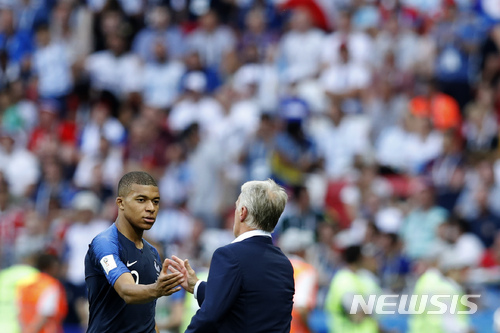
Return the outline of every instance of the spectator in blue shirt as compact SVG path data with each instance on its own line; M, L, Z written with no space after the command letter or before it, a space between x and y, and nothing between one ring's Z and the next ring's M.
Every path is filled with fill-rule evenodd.
M9 56L10 61L17 63L27 60L27 56L31 54L34 48L34 43L32 34L29 32L16 30L14 12L10 9L4 9L0 11L0 50L6 50Z

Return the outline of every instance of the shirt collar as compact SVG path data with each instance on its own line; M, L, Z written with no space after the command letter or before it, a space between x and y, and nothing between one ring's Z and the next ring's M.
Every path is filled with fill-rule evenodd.
M258 236L266 236L272 238L271 234L272 233L261 230L250 230L252 231L248 231L240 235L230 243L233 243L240 242L251 237Z

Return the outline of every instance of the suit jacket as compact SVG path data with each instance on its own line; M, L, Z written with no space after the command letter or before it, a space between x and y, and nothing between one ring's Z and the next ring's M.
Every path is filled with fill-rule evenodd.
M208 280L200 284L197 291L197 298L200 308L193 318L185 333L193 333L198 332L209 333L213 332L224 333L274 333L286 333L290 332L291 315L293 304L294 287L293 270L291 263L278 247L273 246L271 237L261 236L254 236L239 242L233 243L215 250L212 260Z

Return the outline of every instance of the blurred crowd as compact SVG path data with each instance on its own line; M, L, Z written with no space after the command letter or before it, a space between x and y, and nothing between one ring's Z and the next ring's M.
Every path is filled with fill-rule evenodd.
M162 208L152 232L145 234L164 256L177 255L194 261L198 268L207 267L214 249L231 241L234 204L242 182L274 178L289 191L289 203L273 236L286 252L298 254L315 270L318 280L317 297L305 307L323 309L332 278L343 265L342 249L361 246L367 272L381 289L399 293L409 287L432 261L442 268L466 268L472 285L500 284L500 149L498 145L500 102L500 6L496 0L145 0L0 0L0 269L31 261L33 254L47 251L61 260L59 277L64 284L69 302L67 327L77 332L87 323L83 259L92 238L116 219L116 183L125 172L144 169L158 179ZM174 331L182 324L185 304L179 309L168 300L159 302L159 324ZM293 236L281 237L292 229Z

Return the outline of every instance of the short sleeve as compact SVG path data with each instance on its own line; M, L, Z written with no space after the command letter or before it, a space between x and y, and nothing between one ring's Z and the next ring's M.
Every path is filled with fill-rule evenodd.
M130 272L125 265L121 260L119 254L119 247L118 240L113 240L106 237L96 237L90 246L93 251L95 256L96 265L102 272L106 277L109 283L113 286L116 281L122 274Z

